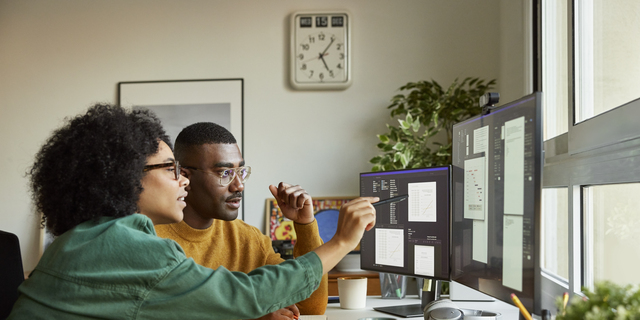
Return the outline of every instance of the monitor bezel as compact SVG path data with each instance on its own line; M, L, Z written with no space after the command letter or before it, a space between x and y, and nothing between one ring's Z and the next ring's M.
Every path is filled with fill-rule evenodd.
M541 224L541 202L543 161L544 157L543 152L543 137L542 128L543 124L542 113L542 92L535 92L519 99L508 103L492 110L487 114L482 114L453 125L453 133L459 127L480 119L493 116L497 113L503 112L534 99L535 109L535 136L537 140L534 146L535 153L534 162L535 169L534 190L534 246L533 255L534 259L533 264L533 297L519 297L525 307L536 314L540 314L541 310L541 298L542 294L541 285L541 268L540 264L541 258L540 252L541 238L540 232ZM510 304L515 305L510 296L498 295L495 291L487 290L482 290L466 281L462 276L455 276L453 271L456 266L455 258L453 255L453 241L451 244L451 280ZM451 221L451 235L453 238L454 230L453 221ZM499 284L504 291L513 290ZM452 162L452 168L451 175L453 180L453 172L455 169ZM455 203L452 198L452 215L454 211L453 207ZM455 149L452 149L452 160L454 156Z
M359 181L361 189L362 175L387 175L411 171L426 171L447 170L447 185L448 213L447 217L448 219L447 223L448 227L448 238L447 249L443 248L443 252L448 252L449 268L447 277L433 276L433 277L422 275L400 272L388 272L390 273L413 277L427 279L450 281L451 279L452 258L451 253L451 235L452 199L451 187L452 183L452 168L451 165L441 166L421 168L413 168L399 169L387 171L365 172L359 174L360 181ZM369 271L380 272L385 272L378 269L369 268L362 263L362 254L361 257L361 269ZM360 247L362 248L362 241L365 241L363 236ZM367 232L371 232L375 229L373 228Z

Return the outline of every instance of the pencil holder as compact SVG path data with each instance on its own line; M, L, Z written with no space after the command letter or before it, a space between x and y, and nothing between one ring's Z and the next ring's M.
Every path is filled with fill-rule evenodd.
M381 297L384 299L401 299L405 297L406 291L407 277L402 275L393 274L387 273L379 273L381 290Z

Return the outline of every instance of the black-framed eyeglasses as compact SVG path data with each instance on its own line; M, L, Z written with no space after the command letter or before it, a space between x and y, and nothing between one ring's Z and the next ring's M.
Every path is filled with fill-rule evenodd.
M180 179L180 172L181 167L179 163L179 162L174 160L173 162L163 163L159 164L147 165L144 167L143 172L145 172L156 169L173 167L174 175L175 179L178 180Z
M185 168L201 172L207 174L219 177L219 182L221 186L228 186L234 180L237 175L241 183L245 183L245 182L249 177L251 173L251 166L244 166L236 168L222 170L222 171L214 173L215 172L210 172L193 167L187 166L183 166Z

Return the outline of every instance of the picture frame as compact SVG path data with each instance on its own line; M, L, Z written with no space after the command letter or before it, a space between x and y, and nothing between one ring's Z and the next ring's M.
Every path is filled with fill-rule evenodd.
M178 134L184 127L197 122L214 122L226 128L234 135L241 152L243 152L243 108L244 82L242 78L233 78L229 79L162 80L152 81L128 81L118 82L117 98L120 106L130 108L146 108L153 111L161 121L172 142L174 142ZM239 218L244 220L244 205L241 203Z
M266 217L265 228L265 234L271 238L271 240L291 240L295 243L297 237L293 225L293 221L285 218L279 207L275 198L267 198L265 205L265 213ZM312 199L314 215L324 210L331 209L340 209L342 205L357 197L355 196L351 196L347 197L320 197ZM323 227L322 223L318 223L318 227L321 232Z

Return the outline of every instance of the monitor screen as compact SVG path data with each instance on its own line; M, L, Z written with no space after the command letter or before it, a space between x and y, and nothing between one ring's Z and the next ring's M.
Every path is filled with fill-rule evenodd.
M509 303L513 304L510 296L513 292L529 311L540 312L540 265L539 261L540 207L542 166L541 93L534 93L482 115L454 125L453 130L452 175L452 279L467 286Z
M435 279L449 279L450 269L449 261L450 255L450 167L440 167L399 170L395 171L360 173L360 196L376 196L382 200L397 196L408 195L407 200L376 206L376 224L372 230L365 232L361 242L361 268L367 270Z

